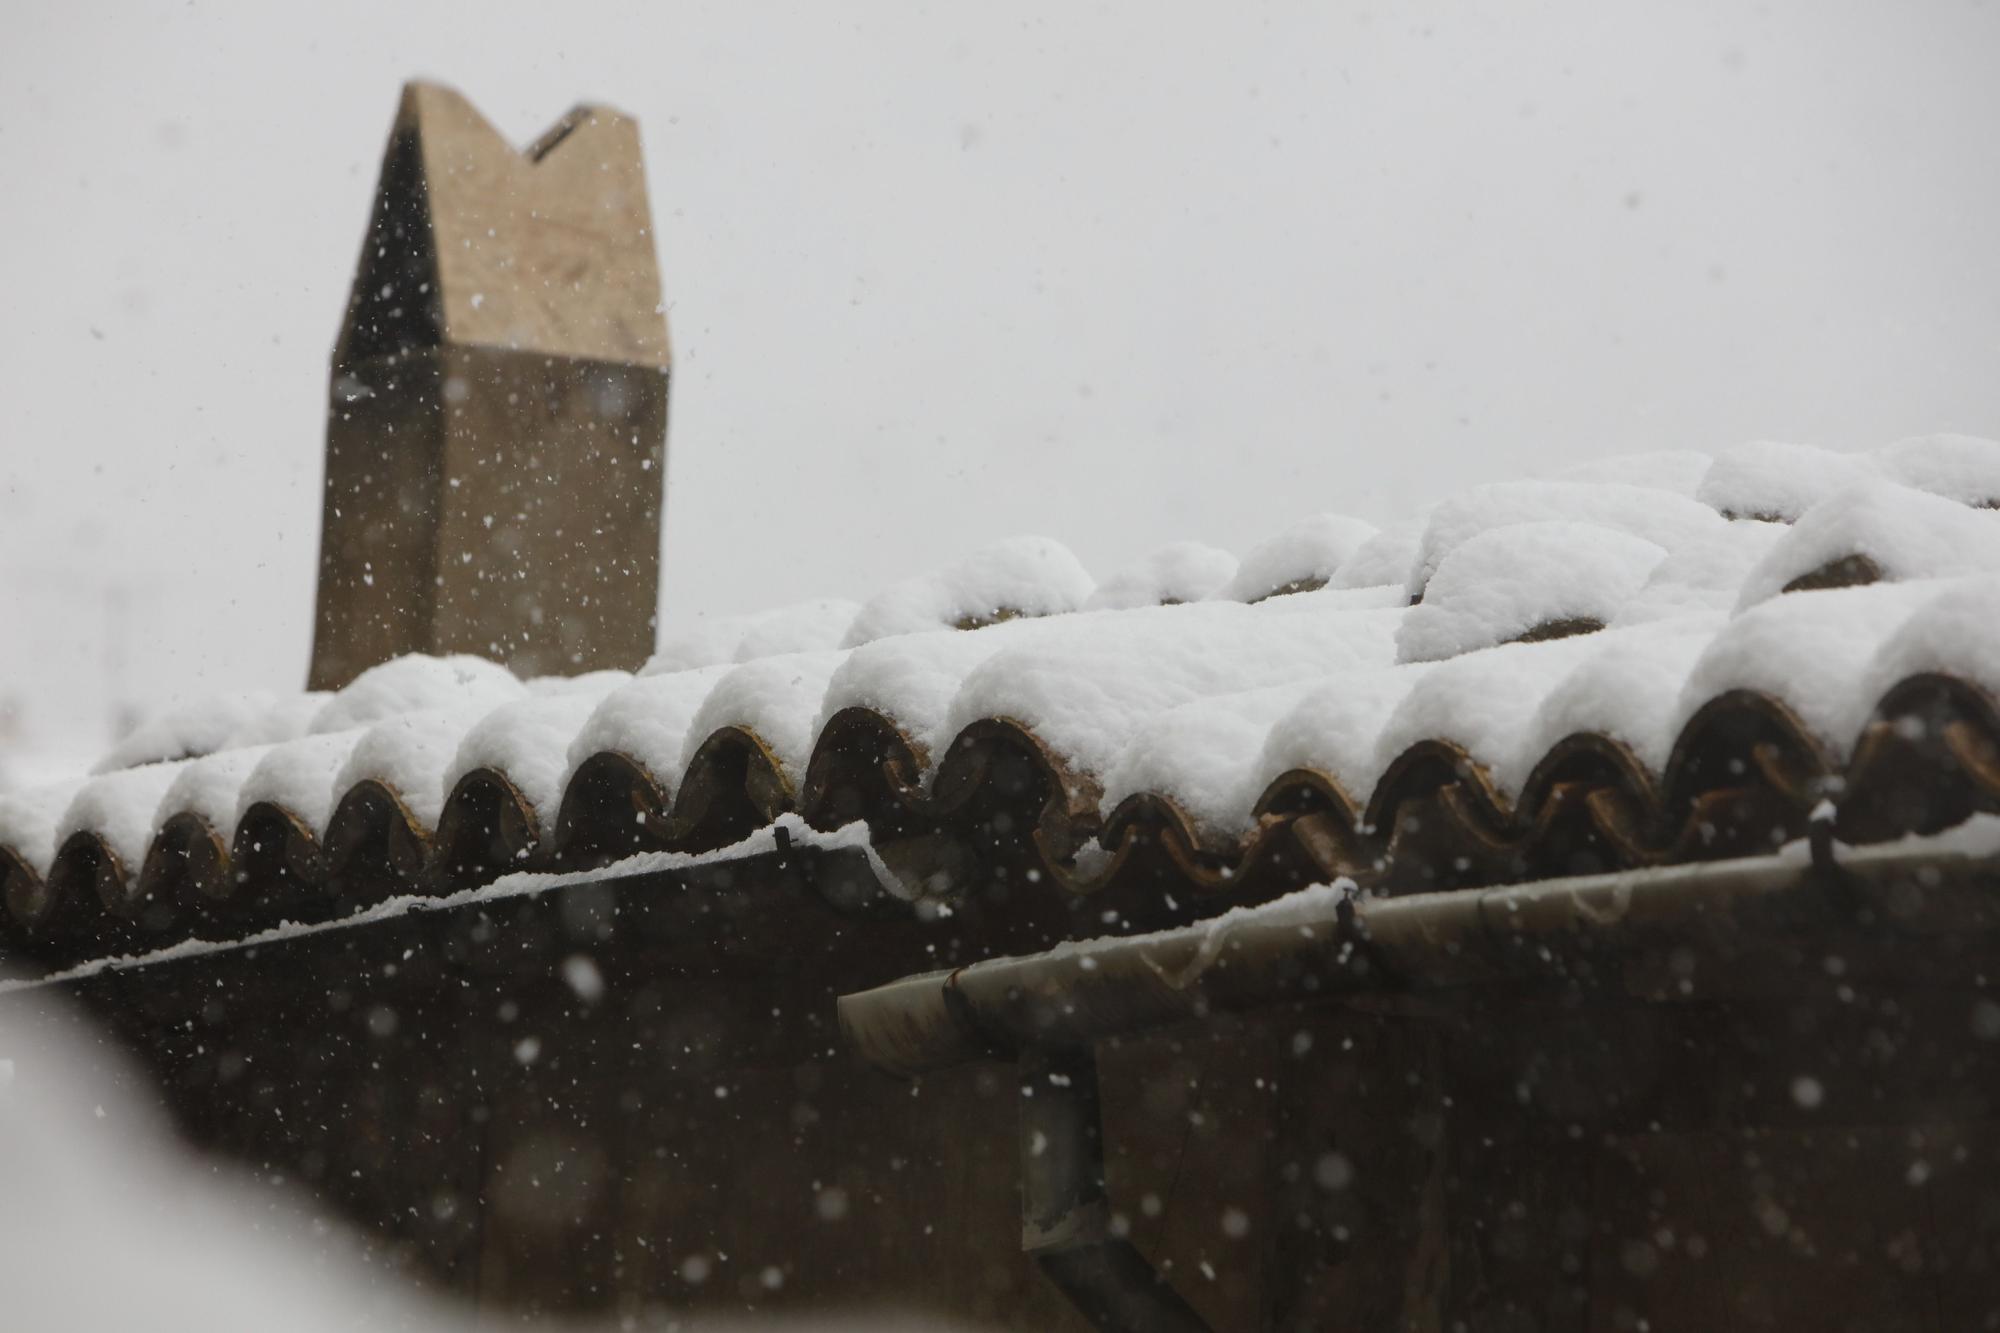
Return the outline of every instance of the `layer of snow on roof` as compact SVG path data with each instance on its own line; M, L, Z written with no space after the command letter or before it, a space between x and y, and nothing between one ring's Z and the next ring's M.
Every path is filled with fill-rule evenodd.
M842 643L860 608L858 603L827 597L761 612L729 616L697 618L666 633L639 674L649 676L692 670L779 654L835 648Z
M889 719L933 762L955 735L953 702L971 674L1003 649L1031 651L1044 642L1084 643L1127 616L1143 616L1159 607L1126 612L1086 611L1075 616L1013 621L972 632L937 632L886 639L855 650L831 677L815 726L815 736L839 711L859 707ZM1399 586L1385 585L1353 589L1328 589L1258 603L1259 614L1280 615L1403 608L1405 600Z
M155 832L154 817L165 794L182 771L187 760L138 766L94 777L80 787L55 828L57 850L71 835L84 831L98 836L118 858L127 876L138 873Z
M1674 729L1677 733L1706 703L1732 690L1755 690L1787 705L1804 726L1835 754L1844 757L1876 699L1864 692L1869 664L1912 615L1942 589L1939 583L1922 581L1793 593L1758 604L1731 619L1705 650L1688 677L1675 710Z
M836 649L841 645L860 608L860 604L850 600L827 598L805 602L754 618L737 644L731 660L740 663L772 656Z
M1321 682L1317 678L1259 690L1203 698L1167 710L1145 720L1132 735L1105 776L1100 812L1108 817L1121 802L1139 793L1154 793L1172 799L1202 839L1235 838L1249 830L1254 793L1244 794L1244 773L1263 750L1273 725Z
M1665 770L1676 735L1676 708L1688 677L1727 616L1709 611L1647 623L1598 637L1596 650L1574 666L1542 700L1511 757L1499 768L1504 783L1516 790L1545 755L1562 739L1577 734L1596 734L1621 743L1655 775Z
M1375 781L1400 756L1422 741L1439 741L1456 747L1485 770L1502 795L1513 796L1524 774L1510 764L1520 749L1520 740L1546 697L1576 665L1603 648L1606 640L1620 630L1536 643L1514 643L1478 651L1437 664L1411 689L1382 728L1375 754Z
M1086 610L1117 610L1202 600L1216 593L1237 573L1238 562L1231 553L1202 543L1189 541L1170 544L1153 552L1140 561L1101 581L1082 606Z
M1254 605L1220 601L1107 614L1061 627L1074 632L1046 635L996 653L969 676L951 705L949 727L954 733L977 719L1005 716L1027 725L1073 765L1091 774L1107 773L1127 739L1146 718L1192 699L1265 687L1348 669L1388 664L1393 659L1395 630L1403 613L1400 609L1350 609L1336 592L1302 593Z
M852 708L866 709L891 721L933 760L952 737L948 731L951 704L968 675L1007 645L1032 641L1039 633L1053 628L1096 624L1110 616L1142 613L1136 612L1084 612L1073 618L1013 621L969 632L951 630L899 636L874 642L853 650L829 680L814 727L815 735L839 712Z
M10 848L37 876L47 876L58 848L57 831L63 816L86 780L79 778L52 785L15 791L0 795L0 847Z
M697 711L717 682L735 668L728 665L716 665L694 670L641 676L603 697L571 742L566 755L565 786L580 766L595 755L608 752L620 753L642 766L661 787L672 785L680 771L689 729Z
M1881 475L1877 462L1869 456L1835 452L1807 445L1768 440L1754 441L1719 450L1695 497L1731 518L1752 518L1782 521L1795 520L1814 504L1846 486Z
M206 754L223 747L235 732L271 709L275 701L272 695L260 692L241 695L215 696L178 702L149 716L99 760L91 771L99 774L150 763Z
M673 781L709 734L727 725L754 732L796 781L823 726L838 710L861 705L887 717L931 757L974 719L1012 717L1104 786L1105 809L1143 789L1173 798L1203 836L1240 833L1263 786L1287 768L1314 769L1363 800L1387 763L1422 738L1460 744L1509 792L1563 735L1589 731L1615 738L1656 769L1693 712L1726 689L1757 689L1781 699L1829 746L1846 747L1883 689L1904 675L1938 669L1999 689L2000 514L1977 508L2000 493L2000 443L1931 435L1853 456L1766 441L1717 454L1665 453L1591 462L1557 479L1475 487L1386 529L1327 514L1296 524L1242 561L1193 542L1166 548L1097 588L1064 547L1037 537L996 543L940 574L903 583L864 606L828 600L703 625L667 643L639 679L613 672L521 682L502 666L473 657L405 657L369 670L336 694L206 701L162 712L105 760L114 765L156 755L208 757L118 769L91 783L0 800L0 838L43 870L66 833L87 826L136 862L162 819L187 809L227 832L253 802L278 803L322 835L334 801L364 778L391 786L420 821L433 826L451 784L474 766L502 770L549 824L578 763L614 749ZM1778 595L1800 577L1849 556L1866 556L1889 582L1872 588ZM1604 621L1612 630L1544 645L1498 646L1555 621ZM1714 507L1791 522L1725 521ZM1400 657L1445 660L1433 670L1389 665ZM1325 588L1256 602L1266 593L1324 582Z
M1902 439L1871 451L1873 459L1888 477L1900 483L1970 505L1989 507L2000 505L2000 442L1966 435L1936 434Z
M679 774L683 780L701 745L714 733L726 727L736 727L756 735L795 784L802 778L816 732L815 724L831 677L848 655L841 650L775 656L737 666L719 680L702 703L687 734Z
M1656 543L1612 528L1577 521L1538 521L1490 528L1461 543L1446 556L1430 580L1422 604L1411 609L1398 634L1398 661L1434 661L1516 640L1534 630L1567 621L1609 622L1626 602L1636 594L1668 552Z
M1273 725L1256 760L1244 776L1237 800L1247 809L1279 776L1296 771L1316 772L1331 780L1357 809L1365 808L1381 770L1377 757L1382 729L1403 701L1435 665L1424 663L1343 674L1320 682Z
M494 706L525 694L525 685L502 665L466 654L441 657L417 654L397 658L366 670L335 694L314 718L310 730L315 733L344 732L367 726L399 714L423 710L450 709L471 703Z
M2000 696L2000 574L1952 581L1918 607L1878 649L1860 680L1860 696L1871 708L1890 688L1910 677L1929 673L1957 677Z
M313 720L333 695L328 691L309 691L282 697L265 710L250 718L224 741L222 748L230 748L271 745L295 739L308 733Z
M1512 524L1546 520L1570 520L1617 529L1674 551L1710 536L1726 522L1710 507L1665 491L1616 483L1561 481L1503 482L1473 487L1437 505L1425 530L1406 590L1414 597L1419 596L1449 552L1485 531Z
M1255 602L1278 593L1310 590L1327 585L1339 570L1377 531L1376 526L1358 518L1329 513L1310 516L1295 523L1260 544L1244 557L1233 577L1214 594L1217 598L1245 602Z
M552 831L559 811L569 747L608 692L582 692L522 699L501 705L483 716L465 735L446 770L442 789L448 793L470 773L481 768L503 774L535 810L544 835Z
M1046 537L1024 536L999 541L977 550L944 571L902 582L864 604L846 633L842 646L855 647L892 635L985 624L1007 616L1043 616L1078 610L1093 590L1092 579L1070 551L1060 543Z
M1878 479L1855 484L1823 499L1807 510L1745 579L1738 607L1747 607L1775 596L1795 581L1848 558L1865 558L1888 580L1946 577L2000 570L2000 512L1969 507L1956 501Z
M267 745L224 750L186 762L167 790L152 817L156 829L178 814L194 814L227 841L234 838L238 796L243 784L272 747Z
M733 662L737 646L752 625L763 613L696 618L687 623L676 624L670 632L663 631L654 653L637 673L642 677L680 672Z
M1710 611L1728 612L1737 604L1741 588L1751 571L1790 529L1786 524L1737 519L1671 553L1655 567L1644 587L1626 601L1612 624L1622 626Z
M563 695L586 695L594 699L601 699L633 679L633 673L615 669L603 669L575 675L552 675L530 678L523 683L529 696L544 697Z
M316 836L323 837L339 794L334 783L364 732L360 729L314 734L269 748L239 790L233 828L254 805L265 802L287 811L311 829Z
M367 728L354 745L336 779L335 791L341 797L364 780L378 782L396 795L413 819L426 830L434 830L442 811L446 789L445 776L465 736L491 709L477 705L400 714Z
M1667 491L1690 498L1694 498L1712 462L1712 457L1704 452L1689 450L1661 450L1618 455L1590 460L1560 469L1551 475L1556 479L1583 482L1613 482Z
M1423 534L1436 506L1431 504L1384 524L1376 533L1358 547L1333 575L1328 585L1339 590L1392 584L1401 590L1407 585L1411 569L1417 559Z

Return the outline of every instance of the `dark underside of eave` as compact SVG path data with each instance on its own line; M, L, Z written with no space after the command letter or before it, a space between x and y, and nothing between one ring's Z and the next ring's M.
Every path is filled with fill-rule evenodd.
M1101 817L1098 787L1020 725L998 718L962 730L924 789L925 754L884 717L851 709L829 722L797 789L755 735L731 728L707 738L677 792L628 756L605 752L579 766L546 840L537 813L503 772L474 771L453 789L435 831L426 830L391 789L368 781L343 794L323 840L289 812L268 804L248 810L232 844L194 815L175 817L159 830L142 866L127 866L94 834L75 834L59 851L47 879L1 848L9 910L0 914L0 955L27 969L59 967L106 954L146 952L189 939L235 938L286 921L329 920L397 895L441 894L481 885L514 870L589 870L644 851L708 852L730 846L790 811L823 830L865 820L880 856L919 898L951 904L958 934L988 938L975 955L1067 938L1164 927L1345 875L1382 894L1473 887L1757 854L1804 836L1812 809L1831 799L1836 837L1858 845L1947 828L1978 812L2000 812L2000 710L1984 691L1954 678L1920 675L1887 692L1844 765L1779 702L1754 692L1723 694L1693 716L1657 778L1621 743L1596 735L1574 735L1550 749L1511 805L1455 746L1425 741L1398 757L1363 799L1309 769L1282 774L1262 794L1250 836L1224 844L1205 840L1168 798L1141 794ZM855 884L806 878L839 911L855 910ZM874 913L910 910L863 893Z

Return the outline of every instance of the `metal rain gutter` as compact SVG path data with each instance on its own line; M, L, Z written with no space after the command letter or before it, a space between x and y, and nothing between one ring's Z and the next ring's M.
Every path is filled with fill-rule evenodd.
M1103 1330L1200 1330L1207 1326L1132 1245L1109 1231L1095 1060L1096 1041L1279 1005L1391 991L1440 990L1522 980L1575 981L1624 958L1666 948L1724 962L1753 942L1841 929L1907 936L2000 929L2000 847L1967 847L1953 834L1834 854L1830 821L1818 821L1808 855L1785 855L1371 901L1335 888L1309 889L1271 903L1166 932L1063 946L1040 955L989 960L840 997L838 1015L845 1040L871 1064L903 1077L982 1058L1019 1062L1023 1246L1084 1316Z
M1389 991L1442 990L1524 979L1571 980L1614 958L1666 947L1724 959L1748 942L1828 930L1866 928L1897 934L1990 930L2000 925L2000 848L1961 851L1944 840L1909 840L1879 847L1820 852L1692 864L1493 888L1370 900L1323 887L1170 931L1058 947L1043 954L981 961L953 971L920 974L838 999L843 1037L870 1064L906 1077L966 1061L1015 1057L1021 1050L1083 1048L1098 1040L1277 1005Z

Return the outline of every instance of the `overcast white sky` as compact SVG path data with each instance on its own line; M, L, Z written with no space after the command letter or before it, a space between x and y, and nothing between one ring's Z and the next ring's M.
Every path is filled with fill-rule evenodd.
M1953 0L1723 4L1522 3L1088 6L809 4L97 4L11 0L0 66L0 430L0 692L42 754L101 741L113 698L301 684L310 642L326 368L401 80L416 74L453 82L519 143L581 99L621 105L642 120L676 350L664 578L668 620L870 590L996 536L1033 530L1063 539L1099 574L1164 541L1192 536L1241 550L1298 515L1332 508L1379 519L1455 486L1617 451L1777 437L1845 447L1942 428L2000 436L2000 78L2000 5Z

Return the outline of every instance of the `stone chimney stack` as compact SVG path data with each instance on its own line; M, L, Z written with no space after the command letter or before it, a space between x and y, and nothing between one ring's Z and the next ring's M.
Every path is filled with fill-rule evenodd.
M321 551L311 688L337 688L368 667L406 652L472 652L506 662L523 676L639 666L653 649L671 358L636 122L616 111L580 105L525 151L517 151L456 91L419 82L406 86L382 166L375 208L332 364Z

